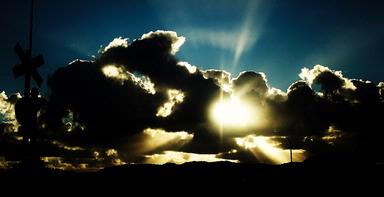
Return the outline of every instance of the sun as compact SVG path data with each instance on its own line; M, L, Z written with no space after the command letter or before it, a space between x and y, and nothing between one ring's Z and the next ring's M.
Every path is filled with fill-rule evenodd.
M251 126L254 122L255 116L255 112L254 107L237 97L233 96L227 99L220 99L212 106L211 111L211 116L214 122L222 127L231 128L242 128Z

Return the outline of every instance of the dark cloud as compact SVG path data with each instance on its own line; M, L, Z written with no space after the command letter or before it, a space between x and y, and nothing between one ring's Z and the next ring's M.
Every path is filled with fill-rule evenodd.
M89 159L85 163L92 163L99 167L103 162L109 165L121 164L125 161L136 162L174 154L179 155L197 156L191 153L210 153L209 158L239 160L245 162L255 162L272 158L252 157L256 154L264 154L262 148L253 153L246 146L253 146L260 135L267 136L277 142L273 147L277 149L303 149L312 154L322 154L326 152L347 152L352 155L369 154L371 158L380 159L382 147L383 128L380 118L383 111L383 82L377 85L368 81L345 78L340 71L335 71L318 64L311 69L303 68L299 75L301 80L294 82L286 92L269 86L266 75L260 72L246 71L233 78L228 72L220 70L200 70L186 62L180 62L175 55L185 40L174 32L158 31L146 34L129 44L127 39L117 38L101 51L94 61L83 61L77 60L64 67L57 69L48 79L49 101L40 114L40 138L56 143L46 150L51 150L56 154L48 154L57 159L47 159L47 162L61 161L61 163L71 163L70 155L72 150L64 147L76 146L84 148L77 153ZM257 110L256 123L248 127L232 129L228 133L213 123L210 114L212 104L220 98L226 99L237 97L249 103L251 108ZM2 138L0 144L17 144L17 133L9 135L10 128L18 127L11 110L19 96L15 95L8 97L2 92L0 102ZM249 139L241 148L236 139ZM71 168L82 168L82 162L71 162L77 164ZM54 149L65 149L68 153L59 152Z
M223 70L207 69L209 70L200 71L202 72L204 77L206 78L213 79L216 83L217 85L230 84L231 78L231 74L228 72Z
M232 80L234 92L241 97L242 96L251 96L255 98L255 101L260 100L266 98L269 88L267 84L267 82L266 77L264 73L258 73L251 71L246 71L241 73L240 73L238 77Z
M314 84L318 84L321 86L321 90L327 95L331 94L335 94L335 92L339 90L343 87L345 83L341 78L337 76L333 73L329 71L324 71L317 75L314 80Z
M72 110L76 121L85 126L84 138L105 143L109 138L113 143L125 136L137 134L150 127L161 128L171 131L177 131L184 130L195 134L194 141L204 140L203 145L208 137L211 142L219 135L211 130L208 118L208 108L212 101L219 95L220 89L212 79L206 79L201 71L190 73L187 68L179 65L174 53L181 38L172 32L165 32L161 31L147 34L141 39L136 40L128 46L122 45L116 45L104 51L94 62L76 61L65 67L59 69L49 78L48 85L50 92L49 97L51 102L60 103L61 107L56 105L56 109L47 109L47 118L51 119L49 125L63 124L62 117L66 114L63 110ZM184 96L183 102L174 104L171 114L165 117L157 117L156 115L160 107L168 101L168 94L170 90L179 90ZM145 77L153 83L154 92L150 93L133 81L131 77ZM107 75L102 70L107 66L112 66L114 70L106 71ZM57 116L58 108L62 108L61 112L62 116ZM56 116L56 120L50 118ZM107 76L116 74L118 76ZM55 113L50 116L50 112Z
M157 108L165 99L164 95L160 94L153 95L148 93L142 88L138 86L132 81L127 79L122 85L119 81L109 78L103 74L102 69L103 65L93 62L75 61L66 67L59 69L49 78L48 83L50 90L49 98L52 102L59 103L63 106L62 110L73 110L75 121L79 122L86 127L86 131L84 135L97 141L101 140L105 142L109 139L115 139L126 135L138 133L152 124L156 124L154 118ZM56 115L60 109L47 109L47 117L52 117L51 112L53 112L53 116L57 116L55 120L49 120L57 123L48 122L48 124L56 124L61 122L62 117ZM62 111L61 115L67 114ZM58 106L51 106L57 108Z

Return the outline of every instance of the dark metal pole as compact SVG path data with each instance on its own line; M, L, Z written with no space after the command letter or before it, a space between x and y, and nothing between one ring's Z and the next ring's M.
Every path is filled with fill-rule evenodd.
M32 59L32 54L33 34L33 16L34 4L34 0L31 0L30 15L29 37L29 48L27 51L27 62L28 60L26 67L27 70L25 76L24 98L24 99L28 99L32 96L30 94L31 84L31 72L27 69L32 69L30 64ZM26 126L25 124L23 128L24 132L23 137L24 144L29 144L29 136L26 134L31 132L31 123L32 117L28 117L29 115L28 111L27 113L28 113L27 117L29 120L28 119Z
M290 162L292 163L293 162L292 155L292 143L290 139L289 138L288 136L287 139L289 144L290 152Z
M32 40L33 30L33 18L34 4L34 0L31 0L30 16L30 22L29 37L29 48L31 55L32 53L32 46L33 38Z
M30 15L30 19L29 36L29 48L27 52L28 60L30 64L32 57L32 53L33 35L33 16L34 4L34 0L31 0ZM30 96L31 76L31 72L27 71L25 77L25 83L24 96L25 98L29 98ZM32 66L30 65L26 65L30 67ZM28 68L26 69L30 69L32 68Z

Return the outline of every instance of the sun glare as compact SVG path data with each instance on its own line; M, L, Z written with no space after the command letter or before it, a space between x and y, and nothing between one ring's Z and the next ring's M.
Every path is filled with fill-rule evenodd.
M211 115L214 121L218 124L223 127L231 127L235 128L252 126L251 125L254 121L255 117L255 113L252 107L245 102L242 101L238 98L234 96L228 99L222 99L217 102L213 105Z
M283 149L280 147L281 143L273 139L273 137L258 136L254 135L248 135L250 136L234 138L237 145L251 152L260 162L276 164L281 164L290 162L290 153L288 149ZM306 156L305 150L301 149L292 150L293 154L293 160L297 162L301 162L305 160Z

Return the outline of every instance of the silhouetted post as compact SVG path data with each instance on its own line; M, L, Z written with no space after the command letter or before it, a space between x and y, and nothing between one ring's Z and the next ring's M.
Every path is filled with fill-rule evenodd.
M288 136L287 139L289 144L290 152L290 162L292 163L293 162L292 155L292 144L290 139L289 138Z
M25 52L22 48L18 42L14 49L15 52L21 61L22 63L13 67L13 73L15 78L25 75L24 92L24 97L17 102L15 107L16 117L21 126L18 130L22 132L23 137L23 141L25 145L30 145L30 141L35 141L34 137L37 129L37 116L36 118L37 108L36 104L37 100L38 90L36 87L35 94L37 90L37 95L31 96L31 78L33 78L39 88L42 84L43 80L39 73L37 72L37 68L44 64L44 60L42 54L32 58L33 31L33 20L34 0L31 0L30 15L29 38L29 48Z
M27 53L26 55L29 61L30 60L32 59L32 55L33 33L33 16L34 4L34 0L31 0L30 11L30 18L29 35L29 49L25 52ZM29 98L30 96L31 77L31 73L30 72L26 72L25 75L25 79L24 96L25 98Z

